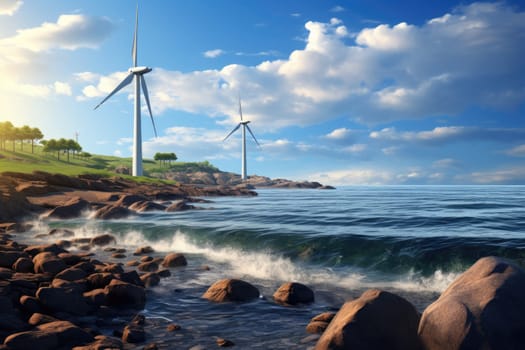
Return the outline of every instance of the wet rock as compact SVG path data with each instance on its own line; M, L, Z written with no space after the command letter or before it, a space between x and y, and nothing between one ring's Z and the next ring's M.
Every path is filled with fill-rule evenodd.
M73 348L73 350L106 350L123 349L123 344L121 340L116 338L102 335L95 336L95 341L84 346L78 346Z
M136 202L130 205L128 209L138 212L158 211L162 211L166 209L166 207L160 204L150 201L143 201L139 202Z
M139 202L145 202L149 200L145 197L141 195L131 194L124 194L126 195L121 195L121 196L115 204L115 205L124 207L128 208L129 207L133 204Z
M51 283L50 287L55 288L61 288L66 289L80 293L86 292L87 288L87 284L84 280L74 281L70 281L57 278L54 278Z
M58 206L50 211L43 216L47 218L69 219L77 217L81 215L83 211L87 210L89 207L89 202L78 197L76 198L72 198L63 205Z
M122 259L126 258L126 255L122 253L113 253L111 256L112 258L117 259Z
M165 278L171 276L171 272L169 270L165 269L157 271L158 276L162 278Z
M54 253L48 252L43 252L37 254L33 259L34 269L35 273L45 273L55 275L63 270L67 268L67 266L63 260L57 257Z
M108 220L113 219L118 219L125 218L131 215L133 212L126 208L118 205L107 205L95 211L93 217L96 219Z
M72 267L64 270L59 273L55 276L55 278L64 280L69 281L74 281L78 280L83 279L87 276L87 274L84 270L79 268Z
M159 349L156 343L151 343L147 345L142 349L145 350L157 350Z
M525 343L525 296L523 292L525 288L525 271L515 263L498 257L486 257L479 260L452 283L435 302L426 308L421 318L419 329L419 334L425 349L521 349Z
M66 312L77 315L86 315L93 311L94 309L93 305L89 305L87 301L79 291L71 289L61 288L42 287L37 290L36 296L41 304L44 308L53 312Z
M105 290L102 288L97 288L99 289L94 289L90 291L86 292L83 293L84 298L86 298L90 300L93 305L99 306L106 305L107 303L107 296Z
M42 324L51 322L58 321L58 319L48 315L40 313L33 313L31 317L29 318L28 323L33 326L36 326Z
M56 255L67 252L66 250L53 243L54 244L35 245L29 246L24 249L24 253L25 252L31 256L35 256L40 253L45 252L50 252Z
M112 235L108 234L103 234L98 236L91 238L90 243L90 245L95 246L103 246L108 245L113 243L116 244L117 242L116 238Z
M146 297L144 288L140 287L136 285L113 279L105 288L105 291L108 305L118 307L128 307L138 309L143 309L145 304Z
M187 265L187 261L184 255L180 253L171 253L167 255L166 256L163 261L162 264L163 267L174 267L185 266Z
M144 286L137 272L138 271L133 270L132 271L124 272L116 275L116 278L122 281L133 284L139 286Z
M26 295L22 295L19 300L20 306L21 309L28 314L42 313L42 308L37 298L35 297L30 296Z
M216 340L216 344L220 347L230 347L235 345L232 341L225 339L221 338L217 338Z
M357 299L345 303L330 323L317 343L314 350L335 349L351 349L355 348L362 349L378 350L382 349L419 350L421 346L417 333L419 315L413 306L406 300L394 294L374 289L365 292Z
M177 324L169 324L166 329L169 333L170 332L176 331L181 329L181 326Z
M51 333L44 331L26 331L12 334L5 339L4 344L9 350L25 350L29 349L34 350L53 350L58 348L58 338L57 334Z
M316 334L321 334L324 332L335 315L335 313L331 312L326 312L321 314L320 314L312 318L309 323L306 327L306 331L309 333Z
M138 265L137 268L139 271L146 272L154 272L158 270L159 266L156 262L152 261L147 261L149 262L144 262Z
M301 303L310 303L314 301L314 294L312 290L308 287L300 283L294 282L290 282L282 285L280 287L273 295L274 300L280 303L291 305L295 305Z
M37 330L46 332L49 334L56 334L58 340L58 344L62 347L72 347L78 345L84 345L93 341L94 339L91 335L82 329L68 321L56 321L42 324L37 326Z
M136 251L132 254L136 256L140 255L149 254L150 254L154 252L154 249L150 246L143 246L145 247L140 247L136 249Z
M145 321L145 317L139 314L135 316L131 322L127 325L125 327L123 331L122 338L123 342L130 343L139 343L144 342L146 338L146 334L144 329Z
M103 288L108 285L111 281L111 280L115 278L113 274L111 273L94 273L90 275L86 278L86 279L88 286L89 289L94 289Z
M34 270L34 265L31 259L30 259L26 257L20 257L13 263L12 268L15 272L28 273L33 272Z
M153 261L154 259L153 257L149 256L142 256L140 259L141 262L146 262Z
M233 302L238 301L243 302L258 298L260 294L257 288L247 282L236 279L224 279L215 283L203 294L203 298L216 302Z
M157 273L153 272L150 272L145 274L140 277L144 284L147 288L153 287L159 284L160 282L160 277Z
M62 228L52 228L48 233L49 236L69 237L71 237L75 235L76 234L72 231L68 229Z
M165 209L166 212L173 212L184 211L188 210L195 209L195 206L187 204L187 201L183 200L179 201L177 201L172 204Z
M28 256L26 253L18 251L7 251L3 250L5 251L0 251L0 267L11 268L16 261L20 258L27 258Z

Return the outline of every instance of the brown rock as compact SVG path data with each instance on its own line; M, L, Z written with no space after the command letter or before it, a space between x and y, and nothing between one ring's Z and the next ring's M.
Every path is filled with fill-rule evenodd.
M177 324L169 324L166 329L168 332L172 332L178 330L182 329L181 328L181 326Z
M301 303L310 303L314 301L314 294L312 290L308 287L300 283L292 282L281 285L279 289L274 293L273 298L278 302L291 305L295 305Z
M94 289L103 288L107 286L111 281L111 280L115 278L113 274L111 273L95 273L90 275L86 278L86 279L88 286L89 289Z
M143 309L145 304L146 298L145 292L144 288L128 283L118 280L113 279L105 288L105 291L108 305L112 306L121 307L129 307L139 309Z
M100 289L94 289L90 291L83 293L83 296L91 301L91 303L98 306L105 305L107 304L107 297L104 289L102 288L98 288Z
M28 254L33 257L37 255L39 253L46 252L50 252L56 255L60 254L61 253L68 252L56 244L52 244L36 245L30 246L24 249L24 251Z
M126 195L121 195L121 196L115 204L119 206L126 207L126 208L137 202L144 202L149 200L145 197L140 195L130 194L124 194Z
M64 280L58 278L54 278L51 283L50 287L55 288L62 288L74 291L75 292L82 293L86 291L87 289L87 284L85 280L72 281Z
M93 311L94 307L86 302L87 301L79 291L71 289L59 288L42 287L37 290L36 296L43 307L53 312L66 312L77 315L86 315Z
M87 276L87 273L83 270L79 268L72 267L64 270L57 274L55 277L56 278L68 281L74 281L78 280L83 279Z
M525 297L523 293L525 289L525 271L513 262L497 257L486 257L480 259L452 283L433 304L427 307L422 316L419 328L419 334L425 348L430 350L451 349L521 349L525 343Z
M187 261L184 255L180 253L171 253L167 255L166 256L162 262L162 266L167 267L174 267L185 266L187 265Z
M158 276L162 278L165 278L171 276L171 272L169 270L165 269L157 271Z
M28 256L26 253L18 251L7 251L3 250L5 251L0 251L0 267L11 268L16 261L20 258L27 258Z
M116 275L116 278L122 281L133 284L139 286L144 286L137 272L138 271L133 270L132 271L124 272Z
M42 309L39 302L37 298L30 296L26 295L22 295L19 300L20 306L22 310L29 314L39 313L42 312Z
M315 350L334 349L389 349L409 350L421 348L417 334L419 315L413 306L406 300L394 294L374 289L365 292L357 299L345 303L331 322L317 343Z
M159 266L156 262L150 261L146 262L144 262L138 265L137 268L139 271L146 272L154 272L158 270Z
M113 219L118 219L125 218L131 215L132 211L124 207L117 205L107 205L95 211L93 217L96 219L108 220Z
M318 315L312 318L309 324L307 325L306 330L308 333L317 334L321 334L324 332L335 315L335 313L331 312L326 312Z
M235 345L232 341L225 339L221 338L217 338L216 340L216 344L220 347L230 347Z
M145 330L144 332L144 327L136 325L126 325L123 331L122 340L123 342L130 343L140 343L145 341L146 337Z
M58 321L58 319L48 315L40 313L33 313L31 317L29 318L28 323L33 326L36 326L42 324L51 322Z
M113 243L115 244L117 243L116 239L113 235L107 234L101 234L103 235L96 236L92 238L91 237L90 244L93 246L103 246L108 245Z
M23 332L12 334L5 339L4 344L10 350L25 350L29 349L34 350L53 350L58 348L58 338L57 334L51 333L44 331L27 331Z
M166 209L166 207L160 204L154 202L148 201L139 201L141 202L136 202L130 205L128 209L139 212L158 211L162 211Z
M47 273L53 275L55 275L63 270L67 268L67 266L63 260L57 257L54 253L48 252L43 252L37 254L33 259L34 269L35 273Z
M260 294L257 288L247 282L236 279L224 279L215 283L203 294L203 298L216 302L222 302L247 301L258 298Z
M37 326L37 330L45 332L49 334L56 334L58 340L58 344L62 347L71 347L79 345L84 345L93 341L94 339L91 335L82 329L68 321L56 321L52 322L41 324Z
M74 347L73 350L106 350L123 349L123 344L121 340L113 337L103 336L105 335L100 335L95 337L95 341L87 345Z
M158 274L154 272L150 272L145 274L140 277L146 288L154 287L160 283L160 278Z
M59 253L61 254L56 255L61 259L68 265L75 265L81 262L82 258L80 255L68 253Z
M172 204L165 209L166 212L173 212L184 211L192 209L195 209L195 206L187 204L188 203L184 200L180 200L182 201L177 201Z
M34 265L31 259L30 259L26 257L20 257L13 263L12 268L14 271L24 273L29 273L34 271Z
M136 249L136 251L132 254L136 256L140 255L149 254L150 254L154 252L153 248L149 246L143 246L145 247L140 247Z
M63 205L58 206L47 213L44 217L49 218L69 219L73 218L78 217L89 207L89 202L80 198L76 197L71 199Z
M141 262L146 262L153 261L154 259L153 257L149 256L142 256L140 259Z
M62 228L52 228L48 233L48 235L53 236L67 237L71 237L75 235L74 232L68 229Z
M111 256L112 258L117 259L122 259L126 258L126 255L122 253L113 253Z

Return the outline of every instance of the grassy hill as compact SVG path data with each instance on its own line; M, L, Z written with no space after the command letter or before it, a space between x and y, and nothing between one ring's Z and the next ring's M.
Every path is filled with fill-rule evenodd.
M66 154L60 154L60 159L57 158L57 153L44 153L41 146L34 146L34 153L31 153L31 149L30 145L26 145L22 151L18 144L14 153L10 147L6 150L0 150L0 172L11 171L15 172L30 173L36 170L52 173L58 173L71 176L83 174L97 174L109 176L115 175L115 168L124 167L131 169L132 159L100 155L93 155L88 158L80 158L71 154L68 162ZM197 171L211 172L220 171L208 162L174 162L168 167L161 167L160 164L150 159L144 159L143 163L145 178L151 173L160 173L168 171L175 171L192 172Z

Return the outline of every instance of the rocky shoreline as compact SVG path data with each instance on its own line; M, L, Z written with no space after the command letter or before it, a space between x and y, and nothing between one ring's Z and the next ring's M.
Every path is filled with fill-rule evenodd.
M241 195L255 195L247 188L214 189L166 185L138 185L116 178L111 180L89 176L72 178L42 173L30 175L7 173L0 180L0 349L170 349L158 334L175 333L191 339L191 329L186 329L184 324L154 322L139 312L145 308L148 291L157 288L162 279L188 266L187 258L179 252L160 254L147 246L141 247L132 253L119 246L116 238L108 234L80 238L72 231L62 227L39 233L21 219L37 215L42 218L73 218L90 209L100 219L111 219L143 210L166 210L175 204L178 209L197 201L192 196L230 194ZM347 301L335 312L328 310L305 322L304 347L317 350L357 348L378 349L520 349L525 342L525 271L514 262L495 257L486 257L479 260L458 278L430 305L421 313L406 299L384 290L370 289L357 298ZM206 292L198 297L213 303L247 303L259 299L261 295L256 286L240 279L222 279L210 285ZM295 280L280 286L272 296L272 301L284 308L304 308L315 301L315 291ZM236 339L213 338L216 347L235 347ZM56 243L34 244L39 236ZM194 345L191 350L208 348L203 345Z

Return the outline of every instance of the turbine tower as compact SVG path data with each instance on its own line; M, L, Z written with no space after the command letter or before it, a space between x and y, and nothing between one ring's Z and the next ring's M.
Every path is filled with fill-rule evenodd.
M241 176L243 181L247 179L247 169L246 148L246 129L247 129L258 146L260 146L259 142L258 142L253 133L248 125L251 121L245 121L243 120L241 100L239 96L239 109L240 121L238 125L223 139L223 143L227 139L242 126L242 171Z
M157 137L157 133L152 114L147 87L145 82L144 75L152 71L152 68L145 66L137 66L137 42L138 20L138 7L137 5L135 27L132 49L132 60L133 66L128 70L129 74L115 89L93 109L96 109L116 93L129 84L134 80L134 115L133 150L132 173L133 176L143 176L142 157L142 146L141 123L141 103L140 99L141 85L143 91L149 113L153 126L155 137Z

